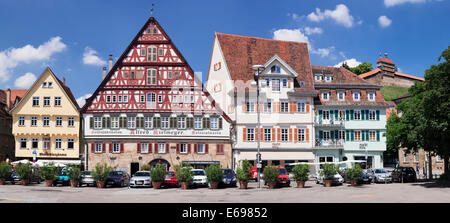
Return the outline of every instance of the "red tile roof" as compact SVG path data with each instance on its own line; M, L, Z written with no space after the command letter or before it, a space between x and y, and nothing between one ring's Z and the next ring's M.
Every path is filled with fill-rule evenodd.
M379 68L377 68L373 70L359 75L360 78L365 78L369 76L371 76L381 71Z
M333 67L327 66L311 65L312 70L313 74L320 73L331 73L332 75L332 81L330 82L320 81L322 82L314 82L316 85L316 83L325 84L354 84L371 85L370 83L360 78L355 74L343 67Z
M220 33L216 33L227 67L233 80L241 80L245 82L253 79L254 71L251 66L258 64L264 64L270 60L273 56L277 55L293 69L298 73L294 86L296 91L314 91L313 86L307 43L288 41L284 41L236 35ZM299 82L304 81L305 85L301 88Z
M425 79L420 77L418 77L411 75L401 73L397 72L395 72L395 75L404 77L417 80L421 81L425 81Z
M12 109L13 106L14 108L14 103L17 97L20 101L24 96L28 90L29 89L9 89L11 90L11 94L9 99L10 101L10 108L7 109ZM7 89L3 89L0 91L3 91L6 96L7 94Z
M380 57L377 62L377 63L382 62L394 65L396 64L389 58L384 57Z

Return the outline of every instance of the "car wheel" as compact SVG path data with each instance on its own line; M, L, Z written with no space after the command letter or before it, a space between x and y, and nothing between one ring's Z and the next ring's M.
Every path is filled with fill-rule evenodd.
M121 181L120 186L120 187L124 187L125 186L124 181Z

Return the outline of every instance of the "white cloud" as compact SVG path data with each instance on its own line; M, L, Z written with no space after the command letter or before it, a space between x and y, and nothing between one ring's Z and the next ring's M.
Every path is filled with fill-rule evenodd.
M334 51L334 46L332 46L328 48L323 48L315 49L310 42L308 37L304 34L302 32L300 29L280 29L275 31L274 30L274 34L273 39L278 40L291 41L300 42L304 42L308 44L308 47L311 53L321 55L319 56L324 57L329 56L332 51Z
M92 94L88 94L90 93L86 94L76 99L77 103L78 103L79 107L83 107L86 102L86 99L92 96Z
M49 60L52 55L63 51L68 47L62 42L62 38L58 36L52 38L48 41L41 45L36 48L29 44L20 48L11 48L0 52L0 79L4 82L10 79L10 74L11 70L23 63L27 64L32 62Z
M350 58L352 59L348 59L339 63L333 66L336 67L341 67L344 62L350 67L352 68L357 66L361 64L361 62L356 60L355 58Z
M288 13L287 16L293 18L291 19L296 20L300 19L301 16L297 15L299 14L293 13Z
M98 52L89 47L85 47L85 50L83 54L83 63L89 65L102 66L106 65L106 61L104 60L103 60L96 55L97 53Z
M36 75L35 75L32 73L28 72L22 76L19 77L15 80L14 85L15 87L19 88L28 89L37 79Z
M407 3L423 3L431 0L384 0L384 5L387 7L391 7L393 6L402 4Z
M342 4L338 4L340 5L337 5L335 10L328 10L328 9L323 12L318 8L316 8L316 12L313 12L307 15L307 17L310 21L319 22L326 19L332 19L336 21L339 24L343 25L348 28L353 26L354 18L350 15L349 10L346 5Z
M389 17L382 15L384 16L380 16L378 19L378 22L380 26L384 28L385 27L387 27L391 25L392 21L392 20L388 18Z
M304 30L306 35L317 34L322 34L323 32L323 30L321 28L317 27L312 28L310 27L305 27Z

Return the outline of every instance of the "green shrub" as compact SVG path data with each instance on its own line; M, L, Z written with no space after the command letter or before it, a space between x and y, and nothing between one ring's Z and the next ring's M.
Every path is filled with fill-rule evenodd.
M181 168L177 173L177 181L180 182L191 182L193 179L194 174L192 170L192 168L188 167L183 167L185 168Z
M141 171L150 171L151 170L151 166L149 164L145 164L141 166Z
M324 180L332 180L335 174L337 173L338 167L337 165L329 163L324 163L326 164L321 164L322 168L320 175L324 177Z
M21 179L30 179L32 174L32 164L30 163L26 163L28 164L18 164L15 169L16 169L16 172L17 176Z
M46 180L53 180L58 174L58 169L54 164L53 162L49 163L44 163L44 164L40 169L40 173L42 178Z
M297 181L307 181L309 178L309 174L310 170L309 169L309 165L307 164L301 164L299 165L298 165L293 168L292 167L292 172L294 175L294 180Z
M279 167L273 166L268 166L266 167L265 167L263 172L264 176L264 181L269 182L276 182L278 178L280 171Z
M218 182L222 181L223 177L223 172L220 165L216 164L212 165L211 165L205 168L205 172L207 177L208 182Z
M1 162L3 163L0 163L0 179L7 179L9 177L11 169L11 165L5 162Z
M238 181L243 182L249 182L247 181L251 178L251 174L250 171L253 166L248 160L244 160L241 165L241 167L236 169L236 177Z
M79 167L76 165L69 165L66 167L67 173L68 177L69 175L70 180L76 181L80 179L81 177L81 171L80 167Z
M109 174L113 169L106 164L103 164L97 163L92 172L92 175L95 181L100 182L105 182Z
M345 174L350 178L348 179L355 180L360 180L362 178L363 174L363 170L360 166L359 164L352 163L352 168L349 168L345 170Z
M166 166L164 165L158 164L154 166L153 166L150 171L150 175L152 183L153 182L163 182L165 177L166 171Z

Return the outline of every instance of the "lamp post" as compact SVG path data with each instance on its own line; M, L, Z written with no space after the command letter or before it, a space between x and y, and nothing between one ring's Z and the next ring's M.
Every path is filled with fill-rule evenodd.
M260 181L261 163L260 156L261 158L260 151L260 142L261 138L260 129L260 115L259 96L260 91L259 84L259 79L260 73L266 68L262 65L256 65L252 66L252 69L256 71L254 75L254 78L256 82L257 92L257 136L258 140L257 145L257 168L258 172L257 174L258 188L260 188Z

